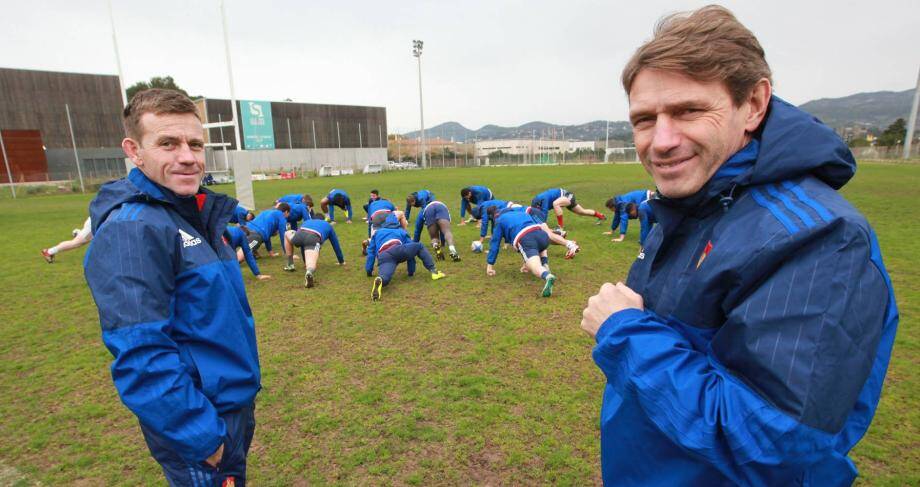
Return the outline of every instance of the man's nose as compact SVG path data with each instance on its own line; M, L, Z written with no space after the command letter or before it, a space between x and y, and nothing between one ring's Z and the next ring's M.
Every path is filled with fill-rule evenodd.
M681 138L679 129L674 120L667 116L659 116L655 124L654 133L652 141L652 150L658 154L665 154L679 146Z
M193 164L197 162L197 158L195 153L192 149L188 143L183 142L180 146L177 156L178 158L178 162L185 164Z

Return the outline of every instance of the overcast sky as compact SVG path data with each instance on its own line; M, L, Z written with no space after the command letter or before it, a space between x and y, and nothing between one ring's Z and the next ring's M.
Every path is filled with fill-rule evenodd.
M242 99L385 106L391 133L419 128L418 72L410 41L423 39L422 71L426 127L453 120L475 130L488 122L511 127L534 120L573 125L599 119L626 120L628 105L618 81L621 69L636 47L649 38L655 21L663 15L707 4L701 1L433 1L265 1L227 0L226 6L236 97ZM920 0L832 1L779 1L722 2L760 39L774 73L775 93L796 104L823 97L837 97L865 91L904 90L915 86L920 63ZM226 98L230 97L218 0L187 0L127 1L111 0L126 84L170 74L189 94ZM106 0L0 2L0 67L111 74L117 73Z

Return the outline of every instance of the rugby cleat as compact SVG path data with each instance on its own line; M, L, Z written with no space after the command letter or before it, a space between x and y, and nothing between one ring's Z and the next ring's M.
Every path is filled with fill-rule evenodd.
M45 261L50 264L54 263L54 255L49 253L48 249L41 249L41 254Z
M444 261L445 259L443 249L441 245L437 243L434 243L433 246L437 260L439 260Z
M460 262L461 260L461 258L458 252L450 252L450 257L453 262Z
M552 291L556 278L553 274L549 274L546 278L544 286L542 292L542 297L549 297L552 295Z
M373 301L379 301L382 295L383 282L382 278L378 276L374 279L371 296Z
M601 225L601 223L607 219L606 215L602 214L600 214L595 223L595 225Z
M290 264L283 266L282 270L286 272L292 272L296 270L296 268L293 264Z
M439 271L431 273L431 279L434 280L438 280L443 278L447 276L441 271Z
M554 229L551 231L563 238L567 237L567 233L562 227L558 227Z
M306 271L304 284L305 288L310 288L314 287L315 283L315 281L314 274L310 271Z

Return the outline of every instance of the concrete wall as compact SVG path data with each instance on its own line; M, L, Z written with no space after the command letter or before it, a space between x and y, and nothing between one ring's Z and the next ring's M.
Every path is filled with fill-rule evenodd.
M251 172L274 172L294 170L298 172L307 171L318 171L321 166L327 165L337 168L349 168L361 171L366 164L377 163L387 163L387 152L385 148L299 149L255 150L251 151L227 151L231 168L236 161L249 163ZM222 150L209 150L207 156L207 170L221 170L226 167Z
M122 177L126 174L124 161L125 155L120 147L114 148L78 148L78 155L81 160L81 168L85 181L108 180ZM74 159L73 149L49 149L45 151L48 164L48 180L78 180L78 174Z

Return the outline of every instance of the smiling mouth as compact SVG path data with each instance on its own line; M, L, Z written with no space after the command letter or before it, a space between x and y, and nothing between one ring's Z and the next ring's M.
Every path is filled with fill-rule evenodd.
M667 162L657 161L653 162L653 167L660 169L670 169L678 166L692 159L692 157L688 157L683 159Z

